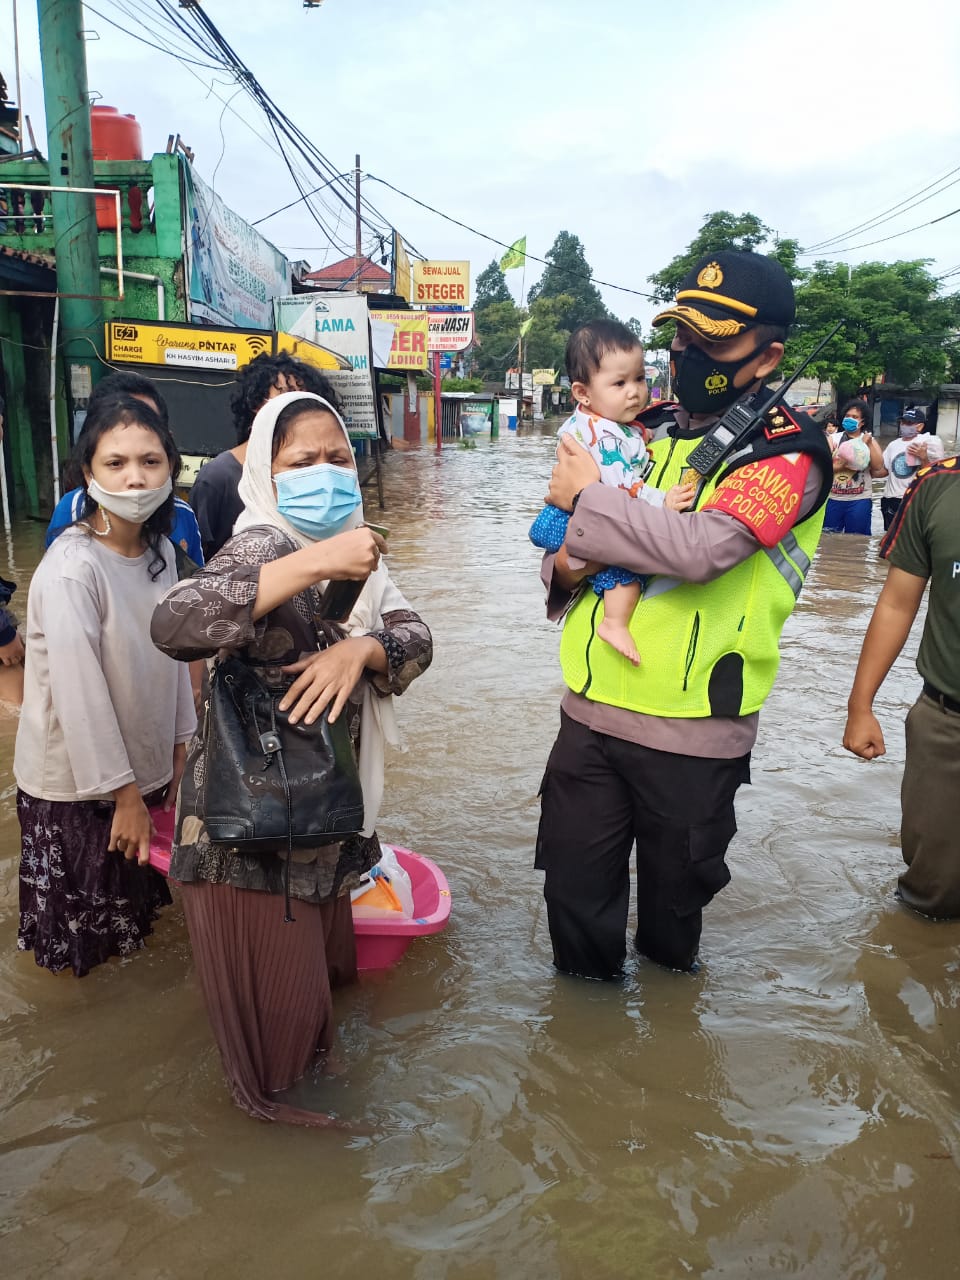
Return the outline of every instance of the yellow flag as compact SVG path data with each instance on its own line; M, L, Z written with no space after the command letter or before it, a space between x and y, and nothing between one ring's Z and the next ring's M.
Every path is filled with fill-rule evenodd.
M526 255L526 235L513 242L513 243L501 259L499 265L501 270L505 271L522 266Z
M519 328L519 333L521 338L526 335L532 323L532 317L522 322Z

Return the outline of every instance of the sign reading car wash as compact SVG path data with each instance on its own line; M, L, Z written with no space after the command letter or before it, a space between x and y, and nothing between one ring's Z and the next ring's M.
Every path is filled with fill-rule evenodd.
M469 304L469 261L444 261L433 260L413 262L413 292L412 303L417 306L428 306L435 304L465 307Z
M474 315L473 311L449 312L429 311L428 315L429 319L429 331L428 348L430 353L460 351L467 349L474 341Z
M248 333L244 331L147 322L113 321L105 325L107 357L108 361L204 369L237 370L263 352L273 353L273 333Z

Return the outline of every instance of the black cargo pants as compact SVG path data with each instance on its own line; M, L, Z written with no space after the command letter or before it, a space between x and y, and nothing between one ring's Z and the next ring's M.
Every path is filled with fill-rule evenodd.
M749 755L727 760L671 754L598 733L561 714L561 727L546 767L541 790L541 812L535 866L545 872L544 892L555 965L562 972L603 980L620 976L626 952L630 853L636 842L638 927L635 940L637 951L664 966L688 971L696 959L702 926L702 909L730 879L724 856L735 831L734 796L741 783L749 782Z

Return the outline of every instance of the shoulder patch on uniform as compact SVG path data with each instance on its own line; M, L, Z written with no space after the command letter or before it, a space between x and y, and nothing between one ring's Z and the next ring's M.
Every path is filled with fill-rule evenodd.
M771 441L788 435L801 433L803 428L792 415L789 409L784 404L777 404L767 412L763 432L766 439Z
M749 462L731 472L718 486L701 510L721 510L744 524L765 548L773 547L792 527L796 520L812 459L808 453L791 453Z

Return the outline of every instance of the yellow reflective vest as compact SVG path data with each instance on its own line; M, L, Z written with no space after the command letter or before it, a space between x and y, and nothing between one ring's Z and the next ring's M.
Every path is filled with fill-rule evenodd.
M779 664L779 639L785 621L793 609L809 569L823 526L824 506L820 506L771 549L761 549L708 584L694 584L656 574L647 581L629 626L642 660L639 667L634 666L595 634L603 615L603 599L587 586L565 618L560 649L563 678L570 689L588 699L637 712L672 718L742 716L758 710L772 688ZM687 457L700 440L666 437L651 444L657 487L665 490L679 481ZM702 507L716 488L716 479L710 479L698 497L697 508Z

